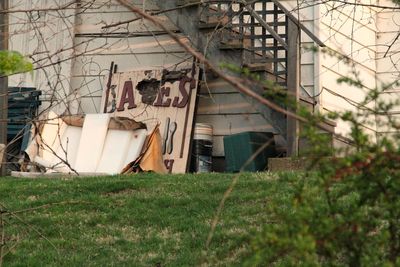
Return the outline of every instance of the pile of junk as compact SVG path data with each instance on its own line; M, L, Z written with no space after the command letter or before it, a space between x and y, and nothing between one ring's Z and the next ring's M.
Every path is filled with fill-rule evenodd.
M162 140L158 125L149 132L145 124L126 117L116 117L111 114L93 114L60 116L53 112L49 112L45 118L33 123L28 144L20 160L20 171L12 171L12 176L21 177L29 177L60 174L77 175L108 175L134 173L144 171L150 171L158 173L168 173L163 161L162 148Z

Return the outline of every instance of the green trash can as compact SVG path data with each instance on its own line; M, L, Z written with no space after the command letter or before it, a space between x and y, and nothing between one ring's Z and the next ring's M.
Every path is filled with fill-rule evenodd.
M239 172L244 164L252 157L254 157L244 169L244 171L248 171L253 172L267 170L268 158L276 157L276 152L274 138L274 134L270 132L244 132L224 137L224 145L226 168L226 172ZM264 146L265 147L256 155L257 151Z

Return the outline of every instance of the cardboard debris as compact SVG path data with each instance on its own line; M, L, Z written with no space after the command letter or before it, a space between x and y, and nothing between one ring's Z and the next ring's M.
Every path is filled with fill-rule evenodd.
M163 161L162 149L162 141L160 132L159 127L156 127L151 134L148 139L147 145L139 164L140 168L144 171L154 171L158 173L167 173L166 167Z
M124 117L111 117L109 121L108 128L108 129L121 130L131 130L146 129L146 125L144 123L140 122ZM83 127L84 122L85 118L85 115L71 115L69 116L64 116L61 118L67 125L79 127Z
M164 174L169 173L163 161L162 148L162 140L159 128L157 125L152 132L148 137L144 146L141 154L136 160L131 162L122 170L121 174L136 173L142 171L153 171L157 173L161 173Z

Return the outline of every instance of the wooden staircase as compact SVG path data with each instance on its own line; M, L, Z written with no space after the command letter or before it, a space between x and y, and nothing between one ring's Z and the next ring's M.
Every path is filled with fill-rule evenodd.
M305 32L319 47L324 45L276 0L250 1L228 1L224 0L203 2L196 0L186 0L164 1L158 0L157 5L164 10L172 10L165 14L190 40L193 46L203 53L214 65L219 66L224 63L248 68L251 72L260 74L262 78L272 81L286 89L291 96L300 102L300 64L299 60L300 46L300 31ZM274 129L287 140L287 155L298 155L299 142L299 124L296 120L292 119L261 104L249 97L243 95L269 123L273 125ZM316 104L313 99L308 99L302 103L306 105L313 110ZM257 93L262 94L264 89L260 85L253 88ZM233 72L232 75L240 75Z

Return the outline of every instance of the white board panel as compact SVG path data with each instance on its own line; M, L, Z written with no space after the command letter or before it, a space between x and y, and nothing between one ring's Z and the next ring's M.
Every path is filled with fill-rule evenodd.
M54 154L58 149L60 145L61 139L67 127L67 126L59 117L56 113L50 112L47 120L39 137L41 142L42 149L44 154L40 155L44 160L48 162L52 162L56 160L56 156Z
M83 125L81 138L79 147L77 155L76 163L75 167L78 172L96 172L97 165L101 157L103 149L103 145L107 134L108 126L110 119L110 114L87 114Z
M82 128L80 127L68 126L62 136L61 140L61 144L57 150L56 153L59 157L68 163L71 167L75 167L76 161L79 145L82 132ZM59 163L64 164L59 158L55 158L53 162L55 164Z
M116 174L121 172L128 150L131 137L131 132L119 130L108 130L105 140L101 156L95 172L104 173Z

